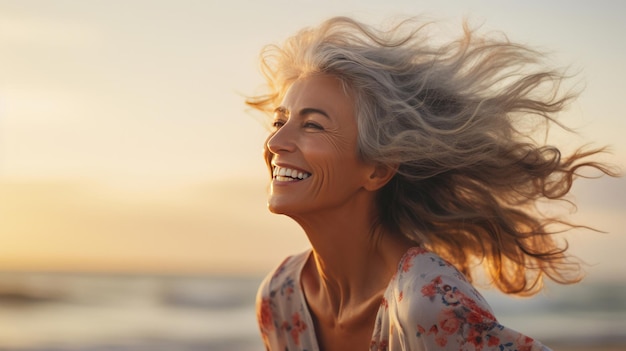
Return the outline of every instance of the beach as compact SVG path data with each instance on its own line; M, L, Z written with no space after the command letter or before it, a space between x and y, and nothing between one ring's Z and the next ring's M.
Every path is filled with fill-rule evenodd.
M0 351L194 351L199 350L226 351L247 351L263 349L255 319L254 300L261 277L228 277L206 276L27 273L6 273L0 273ZM540 340L555 351L607 351L626 350L626 285L617 283L597 282L565 287L550 287L546 293L531 299L513 299L491 291L483 292L502 324L525 333Z

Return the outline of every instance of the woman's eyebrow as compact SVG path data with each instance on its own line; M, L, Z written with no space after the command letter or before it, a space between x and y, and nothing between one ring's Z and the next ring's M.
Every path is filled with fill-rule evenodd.
M330 119L330 117L328 113L321 109L317 108L304 108L300 110L298 116L303 117L310 114L319 114L329 119ZM274 114L277 115L282 115L288 117L292 114L291 113L287 108L283 106L278 107L274 109Z
M273 110L274 114L278 114L288 116L290 115L290 111L286 108L284 106L280 106L278 107Z
M329 115L323 110L316 108L304 108L299 111L299 115L301 116L305 116L311 114L320 114L324 116L329 119L330 119Z

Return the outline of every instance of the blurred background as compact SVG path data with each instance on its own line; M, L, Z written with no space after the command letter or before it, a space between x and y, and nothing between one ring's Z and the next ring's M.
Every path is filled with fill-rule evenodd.
M605 159L623 168L626 160L626 40L625 3L605 0L590 2L550 1L451 1L316 0L220 1L110 0L64 1L0 0L0 350L261 350L253 308L256 287L265 274L289 254L305 250L308 242L299 228L287 219L270 215L265 208L267 175L261 154L266 132L262 119L246 110L243 97L259 92L263 82L256 61L262 45L279 42L303 26L314 25L333 15L349 15L374 24L397 15L420 15L440 21L451 36L460 32L463 17L486 30L501 30L513 40L549 52L555 65L570 66L585 87L584 93L561 118L580 133L556 137L568 147L587 143L612 146L613 154ZM551 286L534 299L512 299L491 291L485 292L502 323L545 341L556 350L617 350L626 345L626 265L624 261L626 180L602 178L594 181L581 180L573 191L579 206L572 218L606 232L574 231L567 235L573 253L586 262L587 279L575 286Z

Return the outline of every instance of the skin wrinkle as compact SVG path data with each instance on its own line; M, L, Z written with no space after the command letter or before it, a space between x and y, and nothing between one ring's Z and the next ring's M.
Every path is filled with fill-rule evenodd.
M345 158L336 163L347 169L341 172L329 172L333 165L326 156L313 163L308 164L310 171L313 175L310 179L314 195L313 204L323 196L333 192L331 186L340 189L349 188L345 185L350 179L343 174L349 174L354 164L358 165L355 149L356 141L355 122L352 107L347 111L338 111L331 105L327 103L321 110L327 111L329 119L318 117L318 124L323 126L324 130L309 129L305 127L306 120L315 119L315 114L303 115L299 112L297 116L288 117L289 113L280 116L287 119L282 121L283 125L275 131L273 136L267 140L269 150L274 149L273 155L281 148L289 149L298 159L303 150L313 150L319 147L329 148L328 154ZM286 111L295 111L291 106L297 106L298 111L304 111L317 101L299 93L293 94L294 88L296 92L300 92L298 83L294 83L287 93L281 107ZM351 133L345 133L353 124ZM347 117L340 114L353 114ZM350 96L345 96L351 102ZM320 109L316 105L313 109ZM276 158L281 159L280 155Z

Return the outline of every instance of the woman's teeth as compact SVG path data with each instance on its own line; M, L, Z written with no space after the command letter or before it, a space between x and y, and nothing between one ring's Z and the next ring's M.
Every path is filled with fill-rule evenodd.
M273 170L273 175L276 180L281 181L290 181L303 180L309 177L311 174L293 169L280 167L276 166Z

